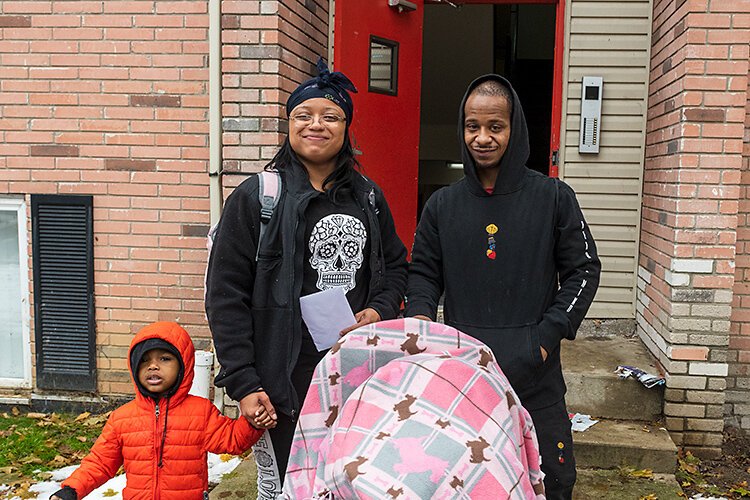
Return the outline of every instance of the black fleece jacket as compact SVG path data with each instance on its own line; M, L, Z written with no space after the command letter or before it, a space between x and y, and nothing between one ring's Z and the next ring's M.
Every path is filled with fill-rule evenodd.
M460 105L459 128L465 178L436 192L427 202L415 235L406 299L406 316L423 315L435 319L440 294L445 293L444 308L445 322L489 345L524 405L529 409L543 408L561 400L566 392L561 370L559 346L562 338L573 339L594 297L599 282L600 266L594 242L572 189L563 182L532 171L525 166L529 154L528 131L520 102L508 81L497 75L487 75L474 80ZM502 159L494 191L487 194L478 178L474 161L463 140L464 105L469 94L480 82L494 78L510 88L513 97L509 145ZM496 257L489 259L490 235L494 238ZM540 345L548 352L547 361L542 360Z
M206 295L206 310L218 359L222 367L215 380L216 386L225 387L230 397L237 400L261 388L266 392L277 410L294 417L300 408L290 377L300 352L302 323L299 301L303 276L305 213L309 200L316 194L303 167L295 161L294 165L281 171L282 183L281 197L264 235L256 263L260 215L257 176L252 176L239 185L228 198L216 232L207 272ZM366 307L374 308L384 320L394 318L399 314L407 279L406 249L396 233L392 215L381 190L371 180L356 174L353 195L368 219L371 253L366 258L370 268L369 294Z

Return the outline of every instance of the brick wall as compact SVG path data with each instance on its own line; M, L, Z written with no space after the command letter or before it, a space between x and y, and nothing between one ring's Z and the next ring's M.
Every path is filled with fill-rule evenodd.
M312 74L319 56L326 57L328 42L328 0L293 0L250 2L243 0L222 0L222 64L223 170L229 174L258 172L274 156L287 131L285 104L289 93ZM225 178L225 185L235 187L245 176Z
M102 394L133 393L124 358L133 333L146 323L158 320L175 320L184 325L202 347L208 345L202 298L205 263L205 236L208 225L208 143L207 0L174 1L137 0L133 1L1 1L0 7L0 195L29 195L34 193L85 194L94 195L95 269L98 387Z
M729 424L750 430L750 101L746 106L745 129L745 139L743 145L743 154L737 236L734 295L728 357L729 365L726 395L726 417ZM750 15L746 16L736 16L734 20L735 26L750 27Z
M638 333L668 373L664 410L667 426L677 444L709 456L719 454L722 437L731 307L733 294L737 216L739 204L748 67L748 35L741 22L739 2L687 2L683 0L655 0L653 14L652 61L649 83L649 100L637 307Z

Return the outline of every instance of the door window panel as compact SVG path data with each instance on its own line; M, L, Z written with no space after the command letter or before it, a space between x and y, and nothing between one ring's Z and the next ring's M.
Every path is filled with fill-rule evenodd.
M369 64L369 91L374 92L392 95L397 95L398 67L398 42L377 37L371 35L370 39Z

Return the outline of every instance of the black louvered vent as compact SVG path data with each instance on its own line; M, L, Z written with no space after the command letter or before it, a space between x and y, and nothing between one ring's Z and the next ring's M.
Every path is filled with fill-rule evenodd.
M32 195L33 253L36 353L37 365L37 386L41 388L94 391L96 386L94 305L92 196Z

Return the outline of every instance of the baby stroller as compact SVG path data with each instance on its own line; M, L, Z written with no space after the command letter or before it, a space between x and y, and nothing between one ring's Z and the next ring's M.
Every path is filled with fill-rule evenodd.
M338 341L317 367L297 426L284 482L283 497L293 499L324 498L399 498L403 499L456 498L529 499L544 498L543 475L540 469L540 456L532 421L486 346L474 338L445 325L408 318L375 323L354 331Z

